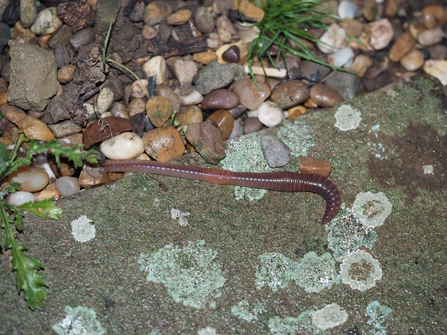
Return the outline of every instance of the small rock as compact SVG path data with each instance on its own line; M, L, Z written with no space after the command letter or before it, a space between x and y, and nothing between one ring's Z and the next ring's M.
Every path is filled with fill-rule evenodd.
M423 68L426 73L435 77L440 80L440 81L445 87L447 84L447 60L427 60Z
M315 84L310 90L310 97L318 106L326 108L330 108L343 101L344 99L337 91L322 84Z
M216 54L218 58L218 62L221 64L227 64L225 63L234 64L244 64L247 62L248 56L248 48L247 43L242 40L240 40L236 42L231 44L225 44L221 46L216 50ZM229 60L228 61L223 58L223 54L227 52L231 47L238 48L239 50L239 57L238 55L239 60L231 63L231 59L227 58ZM235 56L234 58L233 56L234 60L236 60Z
M177 113L174 119L174 123L176 126L180 126L188 124L192 122L203 122L203 115L201 109L195 105L187 107L186 108Z
M246 108L243 105L239 104L238 106L228 111L232 114L234 119L238 119L239 118L246 112Z
M418 36L418 41L420 45L426 47L426 46L430 46L438 43L442 41L444 37L444 33L441 28L436 28L428 30L421 32Z
M249 117L244 120L243 130L243 134L248 134L256 132L262 129L263 127L263 125L259 120L257 116L255 117Z
M179 134L175 128L171 126L167 126L151 130L146 133L143 139L145 146L145 151L149 156L158 161L163 162L167 162L184 154L185 148L183 141Z
M194 61L179 59L174 64L174 73L176 77L180 83L191 83L198 72L198 67L196 63Z
M419 69L423 66L424 62L424 58L423 58L420 50L414 49L416 50L411 51L400 60L400 64L408 71L415 71Z
M266 159L267 163L271 168L282 167L290 162L290 151L286 144L281 140L277 136L265 135L261 137L261 146L263 153L265 159Z
M306 107L302 106L297 106L290 108L287 112L287 118L289 119L293 118L298 117L305 114L307 111Z
M41 120L47 124L53 124L62 121L67 120L71 118L71 116L65 103L63 96L59 95L51 99L46 109L45 110L45 114Z
M432 60L443 60L447 58L447 46L441 44L437 44L435 45L430 47L429 50L428 50Z
M268 101L261 104L258 109L258 118L261 123L268 127L273 127L281 123L285 118L284 114L281 108L276 104Z
M143 38L148 39L146 40L151 40L157 37L158 33L158 30L153 27L153 26L146 24L143 26L142 33Z
M424 7L422 10L422 19L424 24L428 29L432 29L441 24L444 18L444 13L445 9L442 6L433 4L434 5L429 5Z
M163 84L166 80L168 75L168 71L166 66L166 62L164 58L160 56L155 56L157 57L152 58L145 63L142 67L142 69L148 77L155 77L156 79L156 84L159 85Z
M70 43L77 51L81 46L86 45L91 43L95 41L96 34L95 30L92 28L86 28L79 31L73 35L70 39Z
M410 32L404 32L403 34L399 36L392 46L389 53L389 57L391 61L396 62L397 62L412 49L415 44L416 40L412 35Z
M36 201L35 197L32 193L24 191L16 191L15 193L11 193L7 195L6 200L9 205L18 206L28 202L35 203Z
M222 142L221 132L218 127L213 121L207 121L200 123L190 123L186 132L185 136L187 140L202 157L208 162L212 164L218 164L226 156L225 151L225 147Z
M225 15L220 15L216 20L216 26L219 38L221 42L226 43L230 42L236 39L237 39L237 32L233 24L229 18Z
M321 160L306 156L307 157L303 157L303 161L300 165L300 172L303 173L309 173L321 175L321 176L328 177L331 171L332 167L331 162L326 160Z
M197 28L201 33L207 34L211 33L214 29L215 25L215 21L213 16L211 12L205 7L204 6L200 6L197 10L196 14L195 15L195 20Z
M58 139L58 142L65 146L68 146L79 145L83 144L83 137L82 133L76 133L78 134L74 134L64 137Z
M81 126L77 124L70 120L65 121L54 124L48 125L48 126L56 138L60 138L82 132L82 130Z
M108 87L103 87L100 91L97 97L96 104L97 110L100 115L107 111L108 111L112 104L114 99L114 95L111 89L107 88Z
M204 97L201 103L201 108L204 110L209 110L230 109L234 108L239 105L240 101L239 95L232 91L225 89L218 89L213 91Z
M43 10L38 14L35 23L31 26L31 30L37 35L48 35L54 32L62 25L62 21L58 17L56 11L56 7L51 7Z
M216 89L222 88L226 86L232 82L234 78L234 75L231 67L225 64L223 65L216 62L212 62L204 67L198 74L195 83L195 87L197 91L204 95L205 95Z
M338 24L333 23L328 29L320 38L321 43L317 43L317 47L324 53L331 53L338 49L343 48L346 44L346 34L345 30L337 25Z
M337 67L343 67L349 69L352 64L352 63L354 56L354 52L351 48L347 46L340 49L329 55L327 59L328 63Z
M21 184L18 190L29 192L36 192L41 190L46 187L49 181L49 177L47 173L42 169L32 166L22 166L16 171L12 173L8 176L8 180L10 183L17 182Z
M130 102L128 106L129 116L131 117L137 114L145 112L145 107L146 103L143 99L139 98L135 98Z
M197 53L193 55L193 60L196 62L206 65L210 63L218 60L218 58L215 52L210 49L209 49L205 52Z
M85 164L79 176L79 183L82 188L88 189L97 186L104 185L111 182L111 180L108 175L104 168L100 167L93 167Z
M358 9L357 5L354 2L350 1L344 1L346 0L339 2L338 9L338 13L339 17L343 19L346 18L354 18Z
M173 25L182 25L188 22L192 15L191 11L190 11L187 9L182 9L170 15L167 19L168 24Z
M233 84L233 91L239 95L240 99L240 103L245 107L250 110L254 110L258 108L270 95L271 91L267 84L258 82L259 90L258 88L252 79L244 78L237 81Z
M388 19L383 19L376 21L372 22L364 26L369 36L369 42L372 47L376 50L380 50L386 47L390 43L394 36L394 32L390 22Z
M86 149L90 148L93 145L106 140L123 132L130 131L132 130L132 124L129 120L117 117L112 116L106 117L99 120L92 121L87 127L84 132L83 137L83 142Z
M238 63L240 59L240 50L238 46L234 45L230 47L222 54L223 61L224 60L230 63Z
M159 23L163 20L166 20L172 13L172 8L166 1L157 0L152 2L147 5L145 10L143 16L144 23L153 26Z
M183 106L189 106L198 104L202 102L203 100L203 96L197 90L193 90L191 93L185 96L180 96L181 104Z
M127 119L130 119L130 116L124 104L119 102L114 102L111 107L110 110L112 116L119 117Z
M274 89L269 99L283 109L287 109L302 103L306 101L309 97L309 90L307 86L301 81L296 80L292 80L281 84Z
M352 19L346 18L338 22L338 25L345 30L348 37L357 37L361 35L363 31L363 24L359 21L355 19Z
M134 80L136 81L132 82L131 87L132 88L131 97L138 98L142 98L146 96L147 96L147 92L148 80L144 79L139 79L141 80Z
M363 2L362 9L362 13L366 20L371 21L375 19L377 15L378 11L378 6L376 0L364 0Z
M259 7L255 5L248 0L233 0L233 8L238 10L247 17L253 19L254 19L258 22L262 21L262 20L264 16L264 11Z
M124 132L105 141L101 143L100 148L101 152L108 158L114 160L119 160L132 159L137 157L142 154L145 150L143 140L137 135L131 132Z
M58 71L57 76L59 83L64 84L68 83L73 80L74 75L77 67L71 64L70 65L66 65L61 67Z
M173 112L173 108L170 100L161 96L153 96L146 104L146 112L150 121L155 127L159 127L163 126L166 121L168 121Z
M155 93L157 96L161 96L166 98L171 101L173 112L177 112L180 110L181 102L180 97L169 87L165 85L158 85L155 89Z
M243 125L238 120L234 120L233 123L233 129L228 139L233 139L239 137L243 135Z
M372 60L366 55L358 54L355 58L350 68L350 70L356 72L359 77L363 77L370 66L374 65L373 64Z
M234 119L232 114L227 110L222 109L215 112L210 115L207 119L208 120L215 122L219 128L221 132L222 138L222 140L227 140L229 137L233 129L234 123Z
M80 190L80 185L78 179L79 178L67 176L63 176L63 177L57 179L55 183L55 186L61 195L61 196L65 197L78 193Z

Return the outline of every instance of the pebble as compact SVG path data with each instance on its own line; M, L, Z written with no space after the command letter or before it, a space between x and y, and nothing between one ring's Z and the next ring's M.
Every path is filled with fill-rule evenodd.
M230 67L225 64L220 64L217 62L212 62L200 70L195 81L195 89L202 94L205 95L216 89L225 87L233 81L234 77L233 72Z
M324 43L317 43L317 47L323 52L328 54L333 52L345 46L346 44L346 31L335 23L334 23L329 26L327 31L320 37L320 41Z
M222 54L222 59L230 63L238 63L240 59L240 50L238 46L234 45L230 47Z
M143 64L142 69L148 77L155 77L156 79L156 84L159 85L164 84L167 78L168 74L168 72L165 59L164 58L160 56L156 56L156 57L150 59L145 63ZM148 5L149 7L152 3Z
M70 64L68 65L62 66L58 71L57 75L57 79L59 83L64 84L66 84L72 81L77 68L76 67L75 65Z
M338 13L339 17L343 19L346 18L354 18L358 9L357 5L354 2L350 1L341 1L338 6Z
M92 121L86 128L83 134L83 143L86 149L90 148L93 145L108 139L121 133L132 130L132 123L127 119L111 116L98 120Z
M32 193L23 191L17 191L14 193L9 193L6 198L6 200L9 205L18 206L28 202L35 203L36 201L35 197Z
M192 13L190 10L186 9L182 9L170 15L167 19L168 24L173 25L182 25L188 22L190 19L192 15Z
M63 176L63 177L58 178L55 183L56 190L62 195L60 196L65 197L70 196L79 192L80 192L80 185L78 179L79 178L67 176Z
M287 82L279 84L271 93L270 100L276 104L283 109L287 109L302 103L306 101L310 97L309 90L307 86L304 82L296 80L292 80Z
M144 79L139 79L141 80L134 80L136 81L132 82L131 87L132 89L131 96L135 98L142 98L146 96L147 94L147 92L148 80Z
M361 35L363 31L363 24L359 21L355 19L346 18L338 22L338 25L346 31L347 36L352 37L357 37Z
M49 177L47 173L42 169L32 166L22 166L16 171L12 173L8 176L8 180L10 183L17 182L21 184L18 190L29 192L36 192L41 190L46 187L49 181Z
M206 65L210 63L218 60L218 57L214 51L210 49L209 48L206 52L196 53L193 56L193 60L196 62Z
M221 132L222 140L227 140L229 137L233 129L234 124L234 120L233 116L228 110L222 109L215 112L208 116L207 120L214 121L217 125L219 128Z
M145 107L146 103L143 99L139 98L135 98L130 102L128 106L129 116L131 117L137 114L145 112Z
M112 104L114 99L114 95L111 89L107 88L108 87L103 87L100 91L97 97L96 104L97 111L99 114L103 114L104 112L108 111Z
M158 35L158 30L153 27L153 26L146 24L143 26L142 33L143 38L148 39L146 40L151 40L157 37Z
M440 80L440 81L445 87L447 84L447 60L427 60L423 68L426 73L435 77Z
M356 72L359 77L363 77L368 69L369 67L373 65L373 62L368 55L358 54L355 58L350 68L350 70Z
M79 183L82 188L88 189L97 186L104 185L110 182L111 180L105 170L101 167L93 167L89 165L84 164L83 168L79 176Z
M211 92L204 97L201 103L201 108L204 110L212 110L227 109L231 109L237 107L240 103L240 99L238 94L232 91L225 89L218 89Z
M321 160L306 156L305 156L302 161L300 165L300 172L303 173L308 173L317 174L327 178L329 175L331 171L332 167L331 162L327 160Z
M56 123L60 121L67 120L71 119L71 116L69 112L63 97L61 94L52 98L47 106L42 119L46 124L52 124Z
M172 114L173 110L172 104L170 100L164 97L160 96L155 96L147 101L146 106L146 112L148 117L152 124L156 127L160 127L164 125L169 119Z
M233 8L237 9L243 14L247 17L250 18L254 19L258 22L262 21L262 20L264 16L264 11L259 7L255 5L248 0L233 0Z
M259 90L258 88L252 79L244 78L237 81L233 84L233 91L239 95L240 99L240 103L245 107L250 110L254 110L258 108L270 95L271 91L267 84L258 82Z
M92 28L86 28L79 31L73 35L70 39L70 44L76 49L74 50L78 50L80 46L86 45L91 43L94 42L96 35L95 30Z
M272 102L268 101L261 104L258 109L258 118L261 123L268 127L273 127L280 124L285 118L284 114L281 108L276 104Z
M148 4L145 9L143 16L144 23L153 26L159 23L163 20L166 20L173 12L171 7L166 1L157 0Z
M328 63L333 65L337 67L343 67L349 69L350 69L351 66L353 61L354 55L354 51L349 47L347 46L340 49L329 55L327 59Z
M182 103L180 97L169 87L165 85L158 85L155 89L155 93L157 96L161 96L166 98L170 100L172 105L173 111L174 112L178 112Z
M369 42L372 47L376 50L380 50L386 47L390 43L394 36L394 32L390 22L388 19L383 19L376 21L372 22L364 26L369 36Z
M225 147L222 142L222 137L221 132L217 125L211 121L207 120L200 123L193 123L189 124L185 137L187 140L202 157L208 162L212 164L218 164L225 156Z
M408 52L412 49L416 42L416 40L412 35L411 33L407 31L400 35L394 43L391 48L389 53L389 57L391 61L396 62L400 61Z
M418 36L418 43L422 46L427 47L425 46L430 46L438 43L442 41L444 37L444 33L441 28L436 28L428 30L421 32Z
M198 72L198 67L196 63L194 61L190 60L179 59L174 63L174 67L173 70L176 77L180 83L191 83Z
M191 123L192 122L203 122L203 115L201 110L198 106L194 105L192 106L186 107L176 114L174 121L175 126L180 126Z
M408 71L415 71L419 69L423 66L424 62L424 59L422 55L420 50L416 49L412 51L411 51L400 60L400 64Z
M37 35L48 35L53 33L62 25L62 21L58 17L56 11L56 7L51 7L43 10L38 14L36 20L32 26L31 25L31 30Z
M434 5L429 5L424 7L422 10L422 19L425 26L429 29L431 29L439 25L444 21L445 21L444 16L444 9L442 6L433 4Z
M364 0L362 6L362 13L364 17L365 17L367 21L373 21L376 17L378 13L378 6L376 0Z
M59 138L65 137L71 135L82 132L82 127L78 124L70 120L66 120L55 124L48 125L51 131L54 135L54 137Z
M237 32L233 24L229 18L225 15L220 15L216 20L216 26L219 38L222 43L227 43L237 39Z
M134 133L130 132L124 132L105 141L100 144L100 150L107 158L115 160L132 159L140 155L144 152L144 147L143 140L139 136Z
M184 106L188 106L200 104L203 100L203 95L196 90L193 90L191 93L185 96L180 96L181 105Z
M238 120L234 120L233 127L232 131L228 139L233 139L242 136L244 132L243 131L243 125Z
M318 106L326 108L330 108L343 101L344 99L337 91L326 86L322 84L315 84L310 90L310 96L313 102L315 102Z
M262 129L263 127L263 125L259 120L257 116L251 116L253 117L248 117L244 120L243 129L243 134L248 134L256 132Z
M213 32L215 26L215 22L214 18L212 14L206 7L202 6L200 6L197 10L195 16L195 20L197 28L199 31L205 34L209 34L209 33Z
M267 135L261 136L261 146L263 153L265 159L266 159L267 163L271 168L282 167L290 162L290 151L288 147L282 140L275 136Z
M232 114L234 119L238 119L239 118L246 112L246 108L243 105L239 104L238 106L228 111Z
M293 118L298 117L305 114L307 111L306 107L302 106L297 106L290 108L287 112L287 118L289 119Z
M245 23L242 22L237 25L238 30L238 38L248 44L252 42L259 37L260 33L260 29L256 26L253 25L249 23Z
M145 152L151 157L157 161L162 162L167 162L184 154L185 148L183 141L178 132L174 127L170 126L166 126L150 130L145 135L143 139L143 143L145 144Z

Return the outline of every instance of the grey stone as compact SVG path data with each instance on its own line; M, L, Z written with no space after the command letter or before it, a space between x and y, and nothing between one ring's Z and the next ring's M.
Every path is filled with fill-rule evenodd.
M273 168L278 167L284 166L290 162L290 151L286 144L282 140L275 136L269 135L265 135L261 137L261 147L265 158L269 166Z
M216 89L222 88L226 86L232 82L234 78L233 72L232 68L226 65L219 64L218 62L212 62L206 66L199 72L195 81L195 87L197 91L204 95L205 95Z
M36 1L34 0L20 0L20 22L23 27L27 28L33 25L36 20L37 16L37 10Z
M110 22L114 23L117 14L120 8L120 0L98 0L96 7L96 17L95 28L101 33L106 33L109 28Z
M341 94L344 99L351 99L359 95L360 89L361 78L359 76L345 72L338 71L332 75L325 81L325 85L335 90Z
M53 133L56 138L60 138L79 133L82 131L82 127L70 120L66 121L51 125L47 125Z
M1 49L7 45L10 38L11 32L9 26L5 23L1 22L0 25L0 49Z
M46 109L45 110L45 114L42 119L45 123L50 124L54 124L60 121L66 120L70 119L70 114L67 108L63 98L62 96L55 96L49 103Z

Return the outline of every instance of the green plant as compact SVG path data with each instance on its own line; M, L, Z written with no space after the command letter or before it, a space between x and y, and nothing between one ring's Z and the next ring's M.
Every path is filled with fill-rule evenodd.
M0 226L5 232L5 239L0 238L0 247L3 245L4 250L11 250L12 256L10 260L13 269L16 273L17 289L24 292L24 297L27 302L29 308L33 310L43 306L43 301L47 299L48 293L46 289L48 285L37 271L43 269L43 265L38 259L30 257L23 252L27 250L26 246L17 242L15 236L16 231L20 232L22 219L25 212L31 212L40 217L44 217L52 219L59 219L61 215L62 210L53 204L53 199L48 199L33 203L29 202L19 206L15 206L8 204L5 198L9 193L13 193L20 187L20 183L12 183L0 192ZM97 163L97 152L93 150L85 151L80 150L82 145L67 147L63 146L55 140L42 144L33 140L30 141L22 134L20 134L13 152L9 152L4 144L0 144L0 183L10 174L16 171L22 166L30 165L34 155L45 153L49 151L54 155L57 165L60 166L60 161L62 155L72 161L75 167L82 166L84 160L93 163ZM17 153L20 147L23 143L29 141L29 146L25 157L18 157Z
M149 94L148 91L146 87L138 76L126 66L112 59L112 55L106 55L107 50L110 38L113 25L112 21L110 21L109 27L107 32L102 50L102 61L105 65L108 62L116 65L123 68L124 69L134 76L138 81L145 92L145 93L149 98Z
M286 54L289 53L302 58L308 60L336 69L339 69L321 60L303 43L303 39L316 43L320 40L306 31L309 27L325 29L328 18L335 18L323 9L321 4L327 0L251 0L254 4L263 9L264 13L262 21L251 24L259 29L259 35L250 45L248 53L248 64L251 76L254 78L252 67L256 56L264 69L264 59L267 58L272 65L277 69L280 60L283 60L287 70ZM276 56L270 55L269 49L274 45L278 46L278 52ZM290 43L294 43L299 49L294 48Z

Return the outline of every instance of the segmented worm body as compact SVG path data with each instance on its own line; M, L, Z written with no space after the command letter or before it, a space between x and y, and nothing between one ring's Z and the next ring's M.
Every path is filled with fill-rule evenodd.
M253 188L258 188L286 192L312 192L323 196L326 202L326 210L322 220L323 225L327 223L337 214L340 207L341 201L340 193L335 185L328 179L322 176L315 174L306 174L291 172L274 172L264 173L234 172L226 170L221 170L213 168L205 168L176 165L152 161L136 160L123 160L119 161L107 161L104 166L107 172L129 172L150 173L183 178L200 180L217 184L229 184Z

